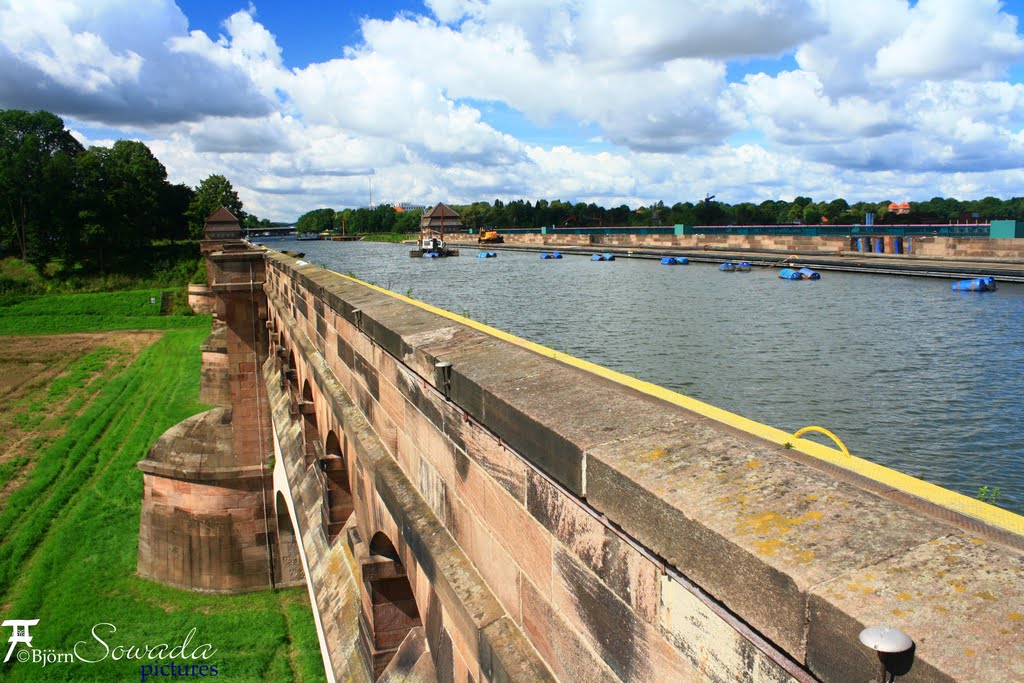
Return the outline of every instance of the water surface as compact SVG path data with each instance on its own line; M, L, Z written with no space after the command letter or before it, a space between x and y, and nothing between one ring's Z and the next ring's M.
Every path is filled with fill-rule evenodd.
M854 454L974 497L982 485L1001 488L1000 506L1024 513L1024 410L1020 390L1024 372L1024 285L1005 284L995 293L953 293L949 280L825 272L819 282L779 281L776 269L757 269L749 273L720 273L715 265L661 266L657 260L594 262L581 255L542 261L536 253L501 252L495 259L478 259L471 248L455 259L415 259L407 256L409 247L395 244L274 241L268 247L304 251L308 260L469 317L533 341L662 386L790 432L814 423L838 434Z

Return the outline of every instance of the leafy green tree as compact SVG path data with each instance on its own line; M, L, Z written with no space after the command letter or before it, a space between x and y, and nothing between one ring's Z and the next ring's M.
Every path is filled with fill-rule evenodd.
M195 191L195 195L189 205L189 223L191 235L195 238L201 238L206 219L220 207L224 207L238 219L240 223L244 222L246 215L243 209L243 205L228 179L222 175L213 174L202 181Z
M74 213L67 200L74 186L74 159L84 150L65 128L60 118L48 112L29 112L18 110L0 110L0 236L19 251L22 256L40 270L55 253L55 245L66 240L66 232L73 229Z
M823 212L824 216L828 218L830 222L837 222L840 216L846 213L850 210L850 206L846 200L842 198L837 198L826 204Z
M802 222L806 225L813 225L820 224L823 215L820 207L812 203L810 203L804 207L802 214Z
M167 194L166 170L143 142L119 140L111 147L91 147L76 158L79 184L77 199L80 230L72 247L79 260L95 267L103 272L119 262L130 263L139 260L155 237L166 232L168 217L163 211Z
M186 184L165 184L162 189L161 196L161 212L166 219L158 225L157 238L170 240L172 241L189 239L189 206L195 194L194 190Z
M407 210L398 214L392 231L401 234L415 233L419 232L422 214L422 210Z
M334 225L335 211L330 208L320 208L306 213L300 216L296 224L296 231L301 234L316 233L331 230Z

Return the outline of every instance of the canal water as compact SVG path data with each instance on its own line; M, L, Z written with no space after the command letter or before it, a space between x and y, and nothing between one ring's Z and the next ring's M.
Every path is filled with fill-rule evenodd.
M495 259L479 259L471 248L455 259L410 259L407 245L354 242L273 241L267 246L306 252L306 260L458 313L552 348L668 388L787 431L818 424L835 432L854 454L973 497L983 485L1001 489L1000 506L1024 514L1024 403L1021 392L1024 375L1024 285L1004 284L994 293L952 293L949 280L825 272L820 281L783 282L775 269L755 269L749 273L721 273L715 265L662 266L657 260L624 259L596 263L581 255L542 261L537 253L500 252Z

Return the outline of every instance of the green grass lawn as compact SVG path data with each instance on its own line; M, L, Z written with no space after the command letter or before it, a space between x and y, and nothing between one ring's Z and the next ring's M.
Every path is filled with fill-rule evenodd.
M149 289L131 291L31 296L0 296L0 335L31 335L130 329L209 329L210 317L184 314L161 315L161 300L169 298L178 312L183 310L177 300L181 296L172 290Z
M56 663L49 666L12 661L0 666L0 678L6 681L138 681L143 663L124 654L115 661L116 646L177 645L195 627L191 647L207 642L218 651L205 663L218 665L217 681L311 681L324 679L312 615L305 590L266 591L240 596L201 595L165 587L135 576L143 475L134 467L164 430L206 407L197 402L200 367L199 345L209 331L209 317L159 316L146 313L147 298L120 294L116 299L94 298L106 295L73 295L77 303L61 297L43 297L0 304L0 329L16 318L35 320L42 309L62 311L34 324L33 329L77 330L77 317L126 320L180 320L187 329L171 329L133 360L128 350L97 347L68 365L61 375L18 401L14 423L27 431L60 420L65 428L59 438L28 440L24 452L0 466L0 474L18 472L19 479L0 504L0 613L3 619L40 619L32 629L33 647L67 653L83 640L81 651L93 658L104 653L89 633L97 623L115 624L117 632L101 631L112 652L102 663ZM60 309L47 309L52 299L59 299ZM6 644L10 629L4 630L0 643Z

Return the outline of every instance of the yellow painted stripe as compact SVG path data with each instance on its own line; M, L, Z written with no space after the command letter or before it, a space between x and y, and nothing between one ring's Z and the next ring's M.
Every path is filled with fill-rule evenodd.
M668 402L714 420L783 446L788 444L795 450L856 473L895 489L968 516L995 527L1024 536L1024 516L994 506L855 456L845 454L836 449L807 439L797 438L787 432L733 413L654 384L625 375L588 361L571 356L448 311L334 271L329 271L344 278L422 309L472 328L497 338Z

